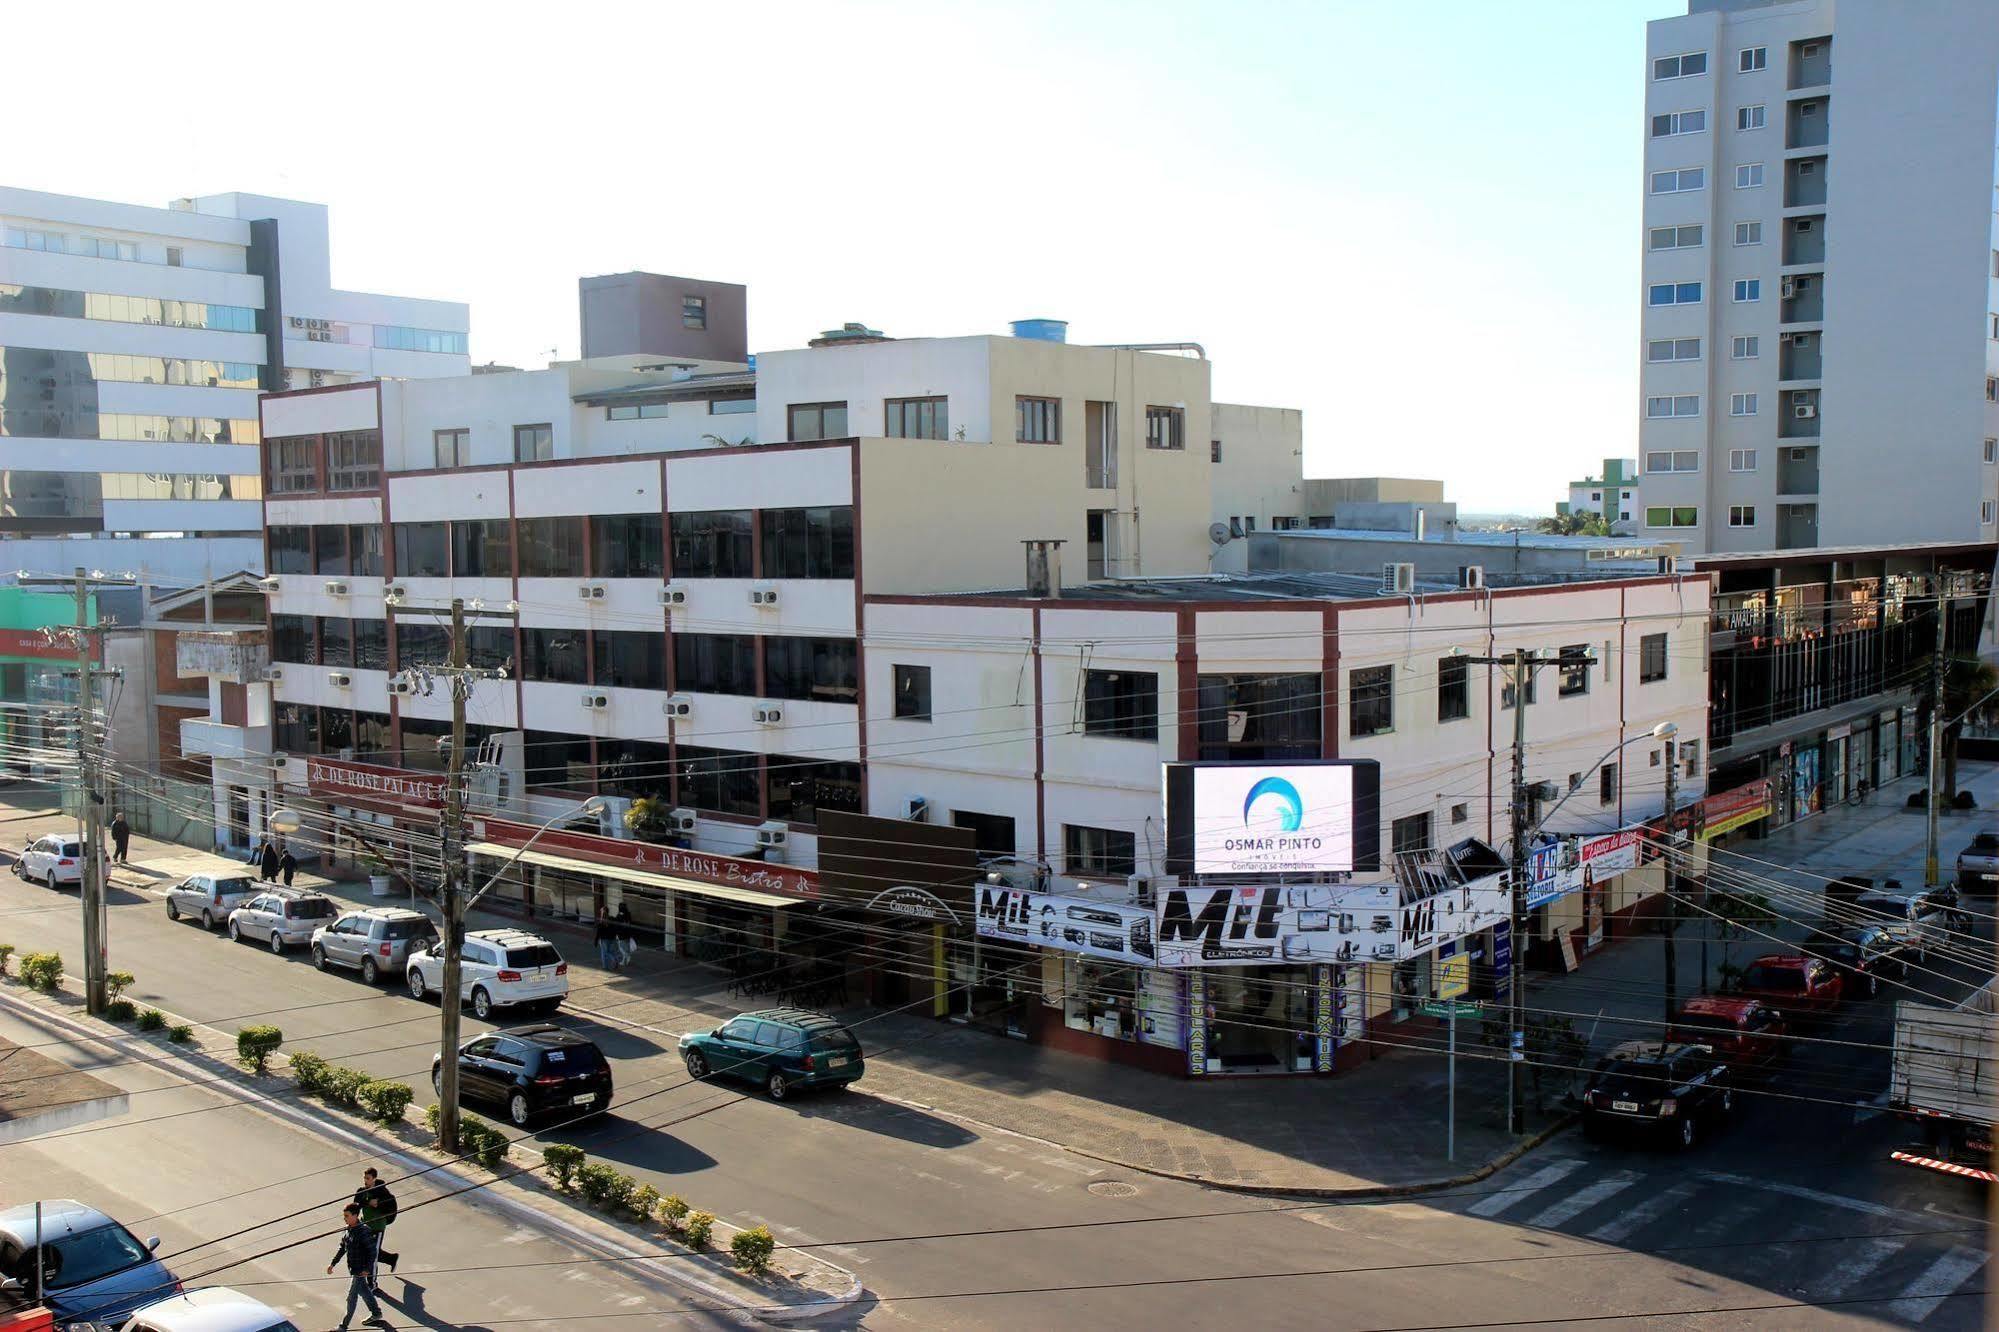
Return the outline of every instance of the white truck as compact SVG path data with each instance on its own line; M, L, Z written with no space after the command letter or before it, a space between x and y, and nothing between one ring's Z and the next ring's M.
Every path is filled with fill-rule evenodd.
M1999 1117L1999 1049L1994 1046L1999 1017L1995 1015L1995 982L1990 982L1955 1008L1944 1008L1905 1000L1897 1002L1889 1100L1891 1108L1923 1129L1923 1148L1894 1151L1892 1160L1990 1184L1999 1181L1992 1168L1994 1120Z

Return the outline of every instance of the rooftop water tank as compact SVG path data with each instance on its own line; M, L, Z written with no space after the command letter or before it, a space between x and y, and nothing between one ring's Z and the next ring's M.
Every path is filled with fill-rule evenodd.
M1065 343L1068 324L1066 320L1052 319L1025 319L1011 322L1011 335L1016 338Z

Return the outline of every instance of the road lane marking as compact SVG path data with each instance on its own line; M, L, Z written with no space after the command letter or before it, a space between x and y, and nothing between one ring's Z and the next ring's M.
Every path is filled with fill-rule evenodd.
M1524 1223L1530 1226L1540 1228L1555 1228L1573 1219L1588 1209L1601 1203L1637 1182L1638 1176L1625 1172L1616 1172L1582 1188L1545 1209Z
M1516 1184L1504 1187L1500 1191L1466 1208L1467 1214L1487 1218L1493 1217L1519 1204L1532 1194L1567 1177L1585 1164L1581 1159L1553 1162L1536 1171Z
M1944 1254L1903 1290L1900 1296L1886 1307L1892 1315L1916 1323L1924 1321L1960 1285L1978 1271L1988 1259L1984 1251L1956 1246Z
M1696 1174L1703 1179L1744 1189L1778 1193L1879 1217L1924 1223L1928 1220L1921 1214L1859 1199L1829 1193L1793 1184L1723 1172L1700 1171Z
M1655 1194L1619 1216L1589 1232L1589 1237L1603 1243L1616 1245L1684 1203L1696 1192L1698 1186L1693 1181L1682 1181Z
M1812 1289L1813 1294L1828 1302L1839 1300L1861 1282L1872 1275L1890 1259L1907 1248L1907 1242L1877 1238L1868 1240L1849 1251L1842 1251L1839 1268L1828 1281Z

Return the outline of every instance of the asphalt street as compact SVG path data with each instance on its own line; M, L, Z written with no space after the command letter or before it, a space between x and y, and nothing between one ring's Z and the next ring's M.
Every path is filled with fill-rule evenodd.
M767 1220L783 1241L809 1246L861 1276L870 1294L837 1321L874 1327L1205 1326L1247 1321L1265 1327L1392 1329L1559 1322L1644 1314L1643 1325L1697 1327L1980 1326L1983 1238L1976 1194L1885 1161L1907 1130L1851 1103L1874 1075L1868 1053L1831 1045L1808 1053L1772 1088L1811 1087L1811 1096L1751 1098L1735 1124L1687 1156L1587 1144L1571 1133L1472 1189L1400 1202L1310 1206L1237 1196L1107 1167L1042 1142L992 1132L853 1090L773 1104L747 1089L690 1083L672 1047L676 1034L560 1018L597 1039L617 1065L615 1111L592 1126L549 1132L735 1221ZM426 1097L437 1009L387 989L167 920L159 895L117 891L110 913L114 965L137 974L133 996L227 1031L256 1020L280 1024L287 1043L410 1082ZM258 1145L242 1111L220 1110L144 1125L190 1092L134 1097L131 1121L154 1157L195 1154L128 1199L123 1178L94 1179L104 1142L88 1136L3 1150L40 1156L70 1192L175 1216L191 1233L284 1214L300 1204L297 1153ZM58 895L0 874L0 942L78 954L80 928L73 891ZM485 1273L438 1273L429 1300L455 1299L472 1327L486 1298L554 1297L585 1284L537 1271L497 1289ZM404 1243L442 1246L446 1219L418 1214ZM1850 1039L1885 1039L1883 1002ZM194 1206L227 1193L226 1216ZM545 1326L611 1326L547 1318ZM10 1197L30 1186L9 1172Z

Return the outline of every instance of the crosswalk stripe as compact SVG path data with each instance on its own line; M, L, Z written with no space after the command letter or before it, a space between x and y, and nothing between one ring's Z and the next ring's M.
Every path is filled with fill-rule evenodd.
M1501 1186L1501 1190L1467 1208L1467 1214L1487 1218L1498 1215L1523 1201L1532 1194L1566 1177L1582 1167L1586 1163L1579 1159L1555 1162L1536 1171L1517 1183Z
M1955 1247L1944 1254L1902 1291L1901 1296L1887 1306L1890 1313L1911 1322L1922 1322L1961 1284L1979 1270L1988 1259L1985 1252L1964 1247Z
M1829 1302L1840 1299L1861 1282L1872 1275L1890 1259L1907 1247L1906 1241L1871 1238L1850 1251L1841 1253L1839 1267L1826 1282L1815 1286L1813 1294Z
M1614 1172L1578 1190L1532 1217L1524 1224L1539 1228L1554 1228L1563 1224L1627 1188L1637 1181L1638 1176L1625 1172Z
M1610 1221L1590 1232L1590 1238L1609 1244L1620 1244L1629 1237L1687 1201L1696 1191L1697 1185L1692 1181L1682 1181L1667 1188Z

